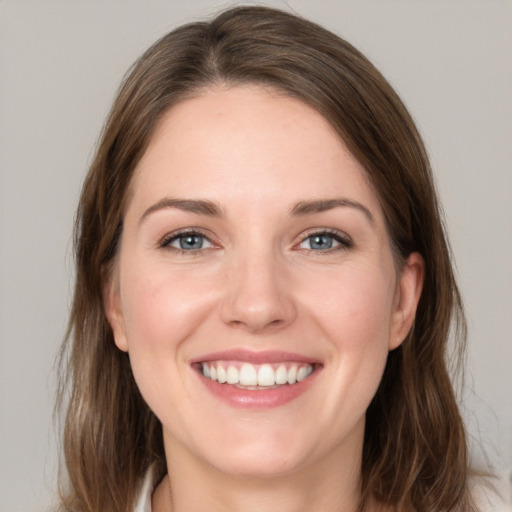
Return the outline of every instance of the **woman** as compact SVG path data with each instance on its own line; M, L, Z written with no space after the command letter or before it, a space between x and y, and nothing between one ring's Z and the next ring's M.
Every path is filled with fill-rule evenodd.
M464 320L426 153L408 112L384 78L357 50L325 29L287 13L260 7L239 7L224 12L210 22L182 26L155 43L134 66L116 98L83 189L76 225L77 278L67 344L70 398L63 441L70 484L62 494L62 510L98 511L152 510L156 512L198 510L261 510L474 511L468 487L468 460L465 433L446 367L447 342L452 320L463 344Z

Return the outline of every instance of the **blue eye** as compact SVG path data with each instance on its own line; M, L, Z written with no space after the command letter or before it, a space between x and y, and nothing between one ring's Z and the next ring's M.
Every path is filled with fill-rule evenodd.
M212 247L212 243L202 234L194 232L187 232L172 236L172 237L162 242L162 247L169 247L183 251L196 251Z
M313 233L307 237L299 244L299 248L317 251L324 251L335 250L341 248L347 248L351 246L351 242L341 235L327 232Z

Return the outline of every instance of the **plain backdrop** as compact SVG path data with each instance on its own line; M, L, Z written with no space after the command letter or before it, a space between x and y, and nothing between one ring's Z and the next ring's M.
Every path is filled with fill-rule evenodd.
M80 187L104 119L123 74L139 54L156 39L177 25L208 16L231 3L203 0L174 1L170 0L0 0L0 512L45 511L54 498L57 452L52 413L55 378L53 363L65 328L73 279L71 244L72 221ZM512 298L512 0L292 0L265 2L269 5L290 9L325 25L355 44L377 65L403 98L418 123L431 156L443 204L469 320L469 366L467 389L462 405L472 436L476 461L483 462L483 446L498 475L505 498L512 502L510 483L512 468Z

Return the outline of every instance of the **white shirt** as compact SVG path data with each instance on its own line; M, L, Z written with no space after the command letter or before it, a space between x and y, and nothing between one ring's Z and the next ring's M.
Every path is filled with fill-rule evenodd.
M134 509L134 512L152 512L151 501L153 491L155 486L154 477L154 470L152 465L147 472L142 483L139 496ZM512 512L512 506L508 505L497 496L492 496L493 499L483 493L479 493L481 499L479 499L482 512Z
M152 512L151 499L154 488L154 473L152 465L147 472L142 483L139 496L134 509L134 512Z

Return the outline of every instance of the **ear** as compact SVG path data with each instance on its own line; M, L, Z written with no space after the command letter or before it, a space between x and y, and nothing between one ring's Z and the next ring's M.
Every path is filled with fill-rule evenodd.
M121 350L127 352L128 350L125 325L120 298L119 282L116 270L113 270L108 277L104 280L103 295L103 300L105 309L105 313L114 335L114 341L117 347Z
M389 343L389 351L397 348L404 340L407 336L413 324L424 281L424 277L425 267L423 258L419 253L415 252L409 255L404 265L398 281L395 296Z

